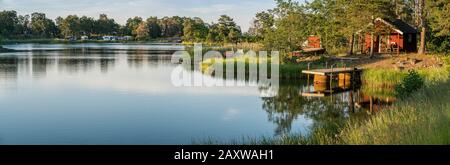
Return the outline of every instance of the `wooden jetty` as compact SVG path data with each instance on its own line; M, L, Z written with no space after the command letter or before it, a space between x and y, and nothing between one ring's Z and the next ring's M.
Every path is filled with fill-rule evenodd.
M332 68L328 69L321 69L307 70L303 70L302 73L306 74L317 75L328 76L334 74L332 75L336 75L344 73L358 73L362 71L362 69L356 68Z
M326 84L330 83L330 87L333 79L337 79L340 81L338 82L343 82L348 84L355 80L359 79L360 78L360 74L363 70L359 68L349 68L345 67L343 68L331 68L321 69L303 70L302 72L303 74L307 74L308 80L309 83L309 76L312 75L314 76L314 84Z
M313 97L323 97L327 95L348 90L350 88L350 84L354 83L360 80L360 74L363 70L359 68L351 68L347 67L341 68L335 68L331 67L333 68L321 69L303 70L302 73L307 74L308 86L310 81L310 75L314 75L314 91L304 92L301 93L302 96ZM338 83L334 85L338 85L337 88L333 86L333 80L336 80L337 78Z

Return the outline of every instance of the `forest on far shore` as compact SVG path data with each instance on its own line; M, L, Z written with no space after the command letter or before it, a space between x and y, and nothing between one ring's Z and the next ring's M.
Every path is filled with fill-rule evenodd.
M125 25L118 24L113 18L109 18L106 14L101 14L96 18L86 16L70 15L64 17L58 17L54 20L47 18L45 13L32 13L28 15L19 15L13 10L0 12L0 39L25 39L62 38L86 36L96 38L106 35L131 36L136 40L146 41L147 40L161 38L180 37L186 42L221 43L231 43L248 42L261 43L267 49L272 49L291 51L300 49L307 37L311 35L320 36L323 45L327 50L344 51L350 46L352 38L356 32L364 28L376 18L393 19L401 19L419 30L421 34L417 37L421 40L419 51L424 50L426 45L427 51L441 52L448 53L450 49L450 3L446 0L317 0L313 0L303 3L290 0L275 0L277 5L275 8L260 12L255 15L248 32L243 32L231 17L223 15L215 22L208 23L197 17L186 17L176 16L159 18L152 16L145 18L137 16L128 19Z

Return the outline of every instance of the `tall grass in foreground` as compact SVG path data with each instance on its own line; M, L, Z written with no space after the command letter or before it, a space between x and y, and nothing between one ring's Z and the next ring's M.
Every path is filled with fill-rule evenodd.
M278 138L270 138L266 137L256 138L248 138L241 141L231 141L226 144L274 145L315 145L346 144L446 144L450 144L450 103L447 98L450 98L450 83L446 82L421 89L412 96L395 104L393 107L386 109L367 120L349 120L340 130L331 130L327 128L320 128L313 130L309 136L305 136L296 134L283 136ZM222 144L221 142L215 141L204 141L208 144Z
M340 132L336 137L334 142L338 144L450 144L450 103L447 98L450 98L450 82L447 81L450 74L450 58L444 58L446 66L441 68L431 68L418 70L419 74L424 78L426 87L413 94L413 95L397 103L392 107L376 115L366 122L354 122L350 121ZM391 73L390 77L385 77L392 82L397 82L398 80L392 77L395 73ZM404 77L403 73L396 73Z
M391 87L399 84L408 73L408 70L382 69L365 69L362 75L362 79L366 86L371 88L382 87ZM449 70L445 67L441 67L439 68L432 68L418 69L417 71L421 77L425 80L425 85L428 86L433 85L440 82L444 82L448 80L449 76Z
M442 68L418 71L425 78L425 87L419 90L409 97L398 102L393 106L386 109L366 120L349 120L340 128L335 129L323 128L316 128L308 135L291 134L276 138L265 137L257 138L247 138L241 141L233 141L227 144L276 145L309 145L348 144L439 144L450 145L450 101L447 100L450 98L450 81L446 81L450 75L450 57L445 58L447 65ZM401 72L388 70L387 77L380 76L375 74L387 73L385 71L377 70L373 70L368 73L377 76L374 80L388 81L396 83L400 83L402 79L398 80L393 76L404 74ZM224 144L217 141L208 141L208 144Z
M398 103L393 107L378 114L366 122L362 123L354 123L350 122L339 134L339 142L345 144L450 144L450 103L447 98L450 98L450 84L447 82L420 90L409 98Z

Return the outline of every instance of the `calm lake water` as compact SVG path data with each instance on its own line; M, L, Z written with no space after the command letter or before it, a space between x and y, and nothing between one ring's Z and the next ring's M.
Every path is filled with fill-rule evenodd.
M171 53L176 50L183 50L184 46L164 44L143 45L129 44L20 44L18 45L7 45L3 47L19 50L34 50L11 53L0 53L0 144L188 144L210 138L221 141L239 140L245 137L274 137L290 133L300 133L306 136L317 127L336 125L350 118L364 118L367 114L366 97L376 103L385 100L365 96L357 89L322 97L302 97L302 93L315 88L303 81L283 81L276 97L262 97L261 94L270 90L262 86L248 87L174 87L171 82L171 72L180 65L169 62ZM188 71L192 74L202 75L196 71ZM376 106L371 108L376 110Z

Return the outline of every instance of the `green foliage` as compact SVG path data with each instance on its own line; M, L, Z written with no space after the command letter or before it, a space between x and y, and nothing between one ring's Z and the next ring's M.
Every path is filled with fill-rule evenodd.
M43 13L32 13L31 16L31 29L32 33L36 36L43 37L53 37L57 35L58 31L58 30L53 20L46 18L46 15Z
M7 37L14 33L14 30L16 26L17 23L18 25L18 21L17 12L15 11L3 11L1 12L0 13L0 36L5 36Z
M277 0L277 7L264 13L272 15L263 17L264 18L274 18L274 26L263 28L259 25L254 29L270 29L265 31L262 36L265 46L269 49L286 50L288 51L299 50L308 36L313 35L320 36L323 46L328 50L345 50L348 45L349 38L358 31L364 29L368 24L372 22L372 17L392 18L394 14L392 0L359 0L350 2L343 0L334 1L330 0L318 0L310 1L304 4L300 4L296 2L288 0ZM256 23L258 23L259 19L256 19ZM252 31L258 32L257 30Z
M126 29L122 32L126 35L128 35L136 37L136 35L137 35L135 30L136 30L139 25L143 22L143 19L141 17L137 17L137 16L133 18L129 18L126 23L125 28Z
M73 36L79 36L81 31L81 25L79 17L75 15L70 15L63 19L60 25L60 28L62 36L66 37Z
M109 19L106 14L101 14L98 20L94 20L94 18L83 16L81 18L76 15L69 15L65 18L59 17L56 20L58 27L62 37L69 37L73 36L78 37L82 35L88 35L86 36L97 35L111 35L117 33L119 30L119 26L113 19Z
M148 40L150 37L150 32L149 25L145 22L141 22L134 31L137 40Z
M251 26L248 31L248 35L251 36L255 37L255 41L259 41L263 39L263 37L267 35L270 32L272 32L275 24L275 20L274 15L269 12L264 11L256 14L255 18L251 24Z
M241 30L240 28L235 22L232 18L226 15L221 15L218 21L217 25L213 26L216 29L213 29L216 34L217 32L216 41L217 41L225 43L237 43L239 40L241 34Z
M161 29L161 35L162 37L166 37L181 36L182 34L183 24L183 20L181 17L177 16L172 16L174 17L164 17L158 20L158 24Z
M350 45L349 42L352 35L361 30L373 31L372 27L368 25L372 22L374 18L380 17L389 19L394 18L399 18L417 28L421 25L415 20L419 20L418 9L416 2L407 0L355 0L350 3L346 0L315 0L300 4L290 0L276 0L277 4L276 8L257 14L249 31L253 35L261 39L267 49L290 50L296 50L300 49L302 44L308 36L313 35L320 36L323 47L327 49L329 53L336 54L345 53ZM426 9L429 13L425 16L431 30L427 39L429 39L428 46L429 50L448 53L450 49L450 31L448 27L450 4L445 0L427 1ZM262 22L269 22L266 27Z
M434 36L439 37L446 37L450 36L450 30L449 26L450 18L450 4L448 0L434 0L428 2L427 10L429 11L429 15L427 19L431 28L434 32Z
M424 81L422 77L420 76L418 72L414 70L410 70L406 76L407 77L403 78L402 82L395 87L395 89L397 97L401 98L405 98L408 97L414 92L418 90L424 86Z
M208 28L204 22L200 18L196 18L192 19L188 18L184 21L183 27L184 25L183 32L184 32L183 39L185 41L194 42L198 42L205 41L206 38L208 34Z
M306 20L304 18L300 12L294 12L287 14L287 16L281 19L276 22L276 26L277 28L273 31L269 31L266 35L264 42L266 48L274 50L284 50L290 52L290 51L299 50L302 46L303 42L306 38L308 36L308 32L304 30Z
M150 35L149 33L150 38L157 38L161 37L161 27L158 23L158 18L156 17L150 17L146 20L147 26L148 24L149 31Z
M434 33L430 33L429 36L429 38L427 44L427 49L435 52L442 53L450 54L450 35L448 36L436 36L432 34Z
M446 0L435 0L433 1L427 1L428 4L427 9L428 12L427 21L429 25L430 31L427 36L428 37L427 48L432 51L446 53L450 53L450 30L449 26L450 18L450 3Z

